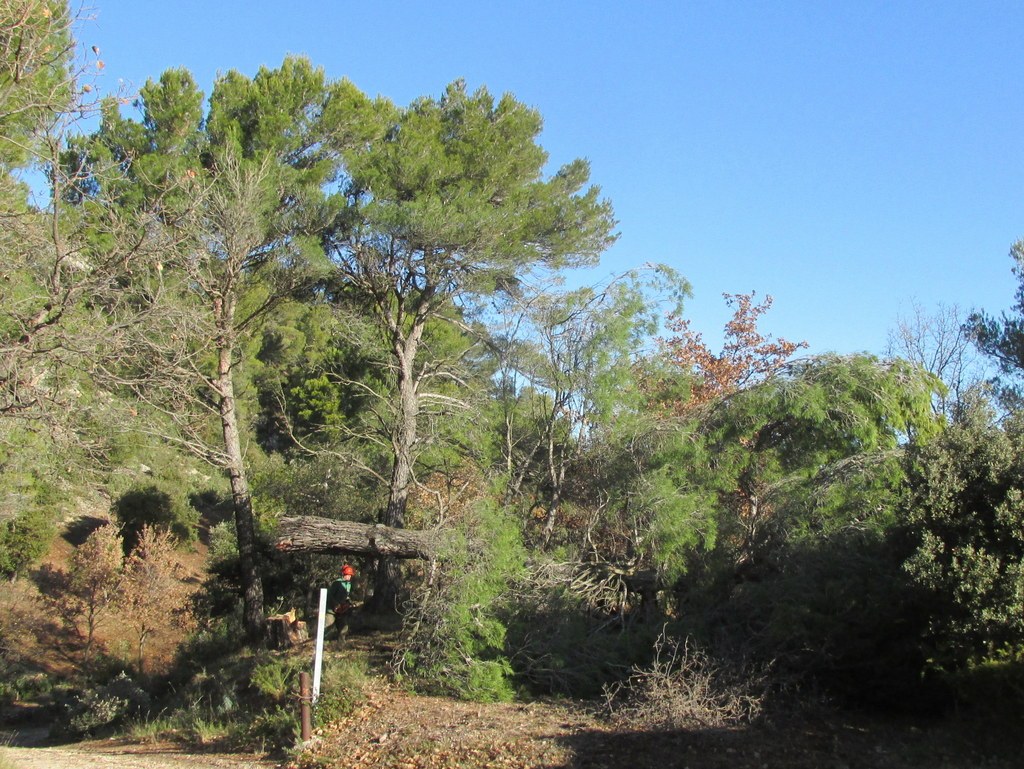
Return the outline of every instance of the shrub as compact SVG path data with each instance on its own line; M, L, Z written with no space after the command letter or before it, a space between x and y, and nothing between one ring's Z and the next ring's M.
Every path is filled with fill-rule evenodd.
M171 679L173 694L166 706L163 718L180 722L185 733L200 743L222 742L233 748L262 750L288 748L294 744L298 722L298 674L308 663L306 656L288 656L265 651L254 655L237 653L237 634L233 652L221 644L234 633L237 623L225 622L216 632L206 631L182 652L177 673Z
M20 664L12 664L0 656L0 706L6 706L18 701L25 701L39 698L50 693L54 687L55 681L48 674L30 669Z
M680 641L670 638L663 633L655 643L652 661L645 667L635 666L626 681L605 688L606 703L610 712L631 725L651 729L721 728L755 721L762 711L766 677L716 662L690 640Z
M982 662L971 664L947 677L953 692L965 712L985 722L1008 726L1007 732L1015 731L1024 703L1024 650L998 652Z
M365 660L354 658L335 658L327 660L322 673L320 695L316 702L314 714L316 723L323 725L347 716L365 701L365 689L367 682L367 668Z
M655 631L651 626L635 622L630 603L634 597L618 579L592 579L588 569L577 564L540 562L532 565L528 574L518 581L513 592L515 599L505 606L508 630L506 644L517 681L536 693L580 697L599 696L606 684L619 679L635 663L648 658Z
M432 688L467 699L481 701L501 701L511 699L513 670L506 653L506 626L502 618L502 604L514 580L524 570L525 552L517 524L492 502L481 499L463 523L443 559L444 564L433 586L425 586L406 619L400 651L396 658L396 670L409 673Z
M251 675L251 684L259 693L275 702L283 702L298 689L296 683L301 661L294 658L274 658L256 666Z
M50 516L41 509L30 509L12 518L0 521L0 577L9 578L24 574L45 552L54 534L54 526Z
M915 447L909 455L907 513L909 528L916 541L916 550L904 567L928 598L930 656L938 666L952 671L986 658L995 649L1024 646L1024 436L1024 427L1019 417L1004 426L997 423L993 411L983 403L968 401L962 406L953 423L939 439L926 446Z
M892 534L850 527L825 537L808 537L787 544L780 552L775 571L766 573L760 580L733 585L725 596L685 618L688 632L712 644L721 653L749 655L763 664L771 663L777 674L798 683L811 684L849 703L915 708L923 703L921 674L925 661L919 641L924 623L916 593L899 567L904 549Z
M189 506L182 495L177 492L173 494L156 485L132 488L119 497L113 505L114 516L121 526L126 555L136 547L143 528L148 526L173 534L175 538L181 541L191 541L195 536L198 517L195 509Z
M150 696L126 675L122 672L118 677L104 685L74 697L67 707L62 724L71 734L80 735L93 734L102 729L111 728L145 712L150 707Z
M278 705L257 712L235 737L235 741L244 747L265 752L270 748L277 749L293 746L301 733L297 708Z

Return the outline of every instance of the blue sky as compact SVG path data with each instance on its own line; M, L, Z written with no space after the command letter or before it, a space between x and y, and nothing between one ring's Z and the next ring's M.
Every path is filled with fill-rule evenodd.
M394 2L390 0L281 2L96 0L78 34L84 46L99 45L105 66L99 86L113 90L121 79L135 89L168 67L187 66L208 94L217 73L235 69L252 76L260 65L277 66L286 54L306 54L332 78L347 77L363 90L405 104L420 95L437 95L456 77L498 93L509 92L540 111L546 122L541 141L556 166L582 155L591 161L593 180L614 203L622 236L593 275L594 280L652 261L669 263L689 279L695 291L685 314L713 341L729 315L720 294L755 290L776 300L761 329L809 345L811 352L882 352L895 319L916 301L927 309L943 304L998 312L1011 305L1015 285L1007 252L1024 230L1024 2L786 2L576 2Z

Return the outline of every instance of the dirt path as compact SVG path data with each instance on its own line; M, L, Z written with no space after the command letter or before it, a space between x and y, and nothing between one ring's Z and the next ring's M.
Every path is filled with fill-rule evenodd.
M997 758L969 735L955 734L946 723L921 724L828 710L763 725L726 728L684 727L669 729L630 727L579 703L553 702L479 704L417 695L385 683L378 683L367 690L368 700L350 715L320 728L318 739L289 765L289 769L649 769L934 769L1020 769L1024 752L1001 751Z
M273 769L281 764L245 755L205 753L201 754L184 753L178 746L167 744L131 744L113 741L94 741L63 746L37 747L0 747L0 768L10 766L17 769L201 769L209 768L230 769Z
M226 769L269 769L278 765L273 763L244 758L220 755L190 755L170 750L155 753L149 746L134 749L121 747L101 749L74 747L26 748L7 748L0 750L0 757L19 769L99 769L103 768L120 769L197 769L201 767L222 767Z

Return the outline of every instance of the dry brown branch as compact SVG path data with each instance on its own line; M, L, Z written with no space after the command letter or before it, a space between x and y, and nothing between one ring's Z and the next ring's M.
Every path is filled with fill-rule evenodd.
M754 675L717 663L691 640L681 641L669 637L663 632L655 643L653 660L647 667L634 667L631 675L624 681L605 689L606 707L611 714L631 725L651 729L721 728L755 721L762 712L764 675Z

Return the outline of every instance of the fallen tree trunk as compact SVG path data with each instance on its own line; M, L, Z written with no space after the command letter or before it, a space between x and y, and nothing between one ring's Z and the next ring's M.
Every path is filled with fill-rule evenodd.
M275 549L286 552L333 553L374 557L387 556L403 559L431 559L436 558L444 537L440 532L392 528L381 524L367 524L309 516L294 516L280 519ZM620 582L629 590L647 596L663 588L654 571L636 571L605 563L581 563L574 565L578 575L571 580L576 589L585 592L588 585L594 587L600 584Z
M281 518L275 548L280 551L348 554L374 557L387 556L403 559L415 558L428 559L435 557L439 543L439 537L433 532L392 528L381 524L366 524L309 516Z

